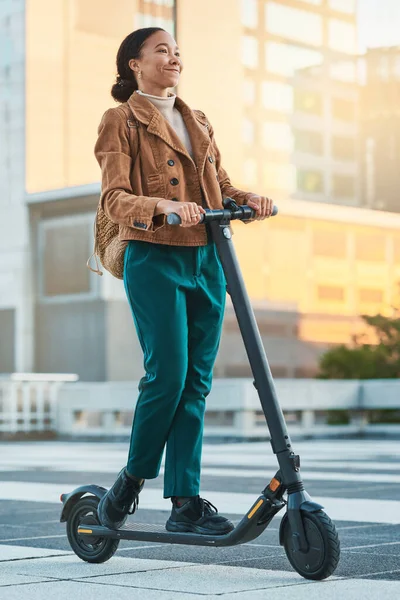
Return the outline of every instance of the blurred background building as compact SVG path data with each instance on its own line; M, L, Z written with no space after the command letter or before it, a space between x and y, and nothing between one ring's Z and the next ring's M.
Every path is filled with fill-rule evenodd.
M245 179L246 183L270 190L271 195L283 199L293 197L329 202L336 201L355 205L359 204L356 152L348 151L347 157L341 156L339 146L354 144L357 133L356 127L358 90L354 88L356 77L352 58L357 53L356 0L303 1L247 0L242 3L242 62L245 68L243 82L246 110L243 126L243 142L248 145ZM338 150L335 155L332 163L333 149Z
M367 206L381 210L399 212L400 208L399 196L400 182L400 46L394 47L369 49L365 55L366 75L366 84L362 90L361 112L363 127L363 148L362 163L364 187L363 192Z
M100 170L92 153L102 112L115 104L109 93L115 77L115 57L122 39L136 27L159 25L176 36L185 66L178 92L190 106L204 110L213 124L225 166L236 186L273 197L281 210L278 219L254 223L251 227L234 224L234 241L274 375L285 377L315 376L319 357L330 344L351 342L352 336L362 330L360 313L390 312L396 303L400 268L400 218L397 197L398 188L400 55L399 48L378 48L359 55L357 43L357 8L355 0L114 0L0 0L0 371L74 372L88 381L136 379L142 375L142 356L122 284L107 273L101 278L88 270L85 263L92 250L94 216L100 192ZM222 343L215 370L217 376L250 376L250 371L236 322L228 301Z

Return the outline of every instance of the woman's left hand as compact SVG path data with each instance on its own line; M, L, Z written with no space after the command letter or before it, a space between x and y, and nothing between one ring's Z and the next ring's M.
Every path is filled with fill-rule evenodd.
M253 194L250 199L245 203L257 212L256 220L262 220L271 216L274 205L273 200L269 198Z

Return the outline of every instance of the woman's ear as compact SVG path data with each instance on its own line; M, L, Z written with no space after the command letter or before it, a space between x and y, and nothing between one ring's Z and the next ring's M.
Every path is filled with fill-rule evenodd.
M135 60L133 59L131 59L128 64L131 70L135 72L136 74L140 70L139 66Z

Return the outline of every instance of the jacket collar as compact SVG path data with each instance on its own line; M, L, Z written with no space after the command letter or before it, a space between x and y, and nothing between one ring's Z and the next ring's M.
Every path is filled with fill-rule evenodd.
M166 143L176 151L184 155L192 160L187 150L173 128L154 105L146 97L134 92L127 102L136 119L147 127L148 132L160 137ZM199 123L190 107L180 98L177 96L175 100L175 107L180 111L188 132L191 142L196 164L199 170L203 169L210 143L210 139L208 129Z

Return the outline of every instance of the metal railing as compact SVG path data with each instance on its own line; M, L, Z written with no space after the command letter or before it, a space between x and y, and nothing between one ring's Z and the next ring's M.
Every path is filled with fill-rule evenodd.
M13 433L50 432L66 436L81 437L99 436L105 437L129 435L138 392L138 382L79 382L74 374L14 374L0 376L0 432ZM400 380L341 381L337 380L287 379L276 379L276 384L278 396L288 424L290 435L298 434L306 436L368 433L374 431L379 431L400 433L400 425L382 425L369 423L369 415L372 410L392 409L400 410ZM212 390L206 401L205 436L245 438L269 438L268 429L252 379L221 379L215 378ZM345 411L351 417L347 424L329 425L329 419L337 411Z
M11 433L25 433L51 431L56 432L58 427L58 396L60 388L65 382L77 381L77 375L22 373L0 374L0 432Z
M279 399L287 421L290 433L308 436L323 434L335 435L342 434L357 434L379 430L400 433L400 425L387 426L373 425L368 422L368 411L374 409L400 409L400 381L385 380L373 381L349 381L301 379L277 379L275 382ZM66 384L60 391L58 410L59 433L74 436L107 436L129 435L138 392L138 382L119 382L91 383L80 382L73 384ZM205 436L251 438L269 438L268 431L257 394L251 379L215 379L212 390L206 401ZM349 411L350 419L349 424L329 425L329 419L336 411Z

